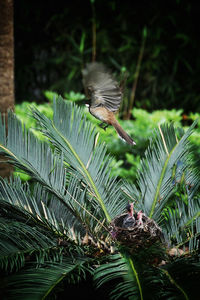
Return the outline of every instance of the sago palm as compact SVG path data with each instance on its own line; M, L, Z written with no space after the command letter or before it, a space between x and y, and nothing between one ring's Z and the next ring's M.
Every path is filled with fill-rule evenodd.
M31 131L26 129L11 111L8 117L8 134L2 119L0 126L0 153L10 163L32 177L31 183L23 183L16 177L10 180L0 179L0 255L1 277L0 288L5 299L44 299L52 296L56 298L60 291L84 281L93 280L94 286L101 291L105 288L110 290L102 297L112 299L188 299L197 293L195 288L200 272L200 264L198 255L200 228L200 201L198 197L199 179L199 171L195 166L191 158L191 148L188 139L194 129L196 122L185 133L171 125L161 125L154 134L144 157L141 161L141 167L136 184L130 184L111 176L111 166L112 158L106 154L106 145L99 141L99 135L84 115L83 109L66 102L61 97L54 101L52 121L32 107L32 114L38 123L38 128L46 138L45 142L38 140ZM117 232L113 233L112 222L125 213L125 208L128 202L133 202L135 212L142 211L145 218L160 229L160 235L153 240L149 238L142 246L139 240L144 239L145 229L138 230L134 243L122 243ZM169 251L181 248L181 256L171 256Z

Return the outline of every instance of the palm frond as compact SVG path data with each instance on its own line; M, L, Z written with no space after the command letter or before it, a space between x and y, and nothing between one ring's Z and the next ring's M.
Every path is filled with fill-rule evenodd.
M1 239L0 248L0 266L8 271L22 267L25 262L27 257L34 256L38 262L42 263L45 260L59 260L58 257L62 257L63 246L59 245L59 240L61 241L65 240L65 253L70 252L72 248L76 253L78 250L78 245L73 245L74 236L71 236L70 228L71 228L74 218L61 207L59 207L59 203L53 194L47 193L45 189L39 184L35 184L33 191L30 190L28 183L22 184L19 178L14 178L9 182L4 179L0 179L0 220L1 226L0 235ZM48 205L48 202L56 203L58 207L50 205ZM78 242L78 234L76 234L76 239ZM65 219L69 217L69 221Z
M31 132L22 127L21 123L12 112L9 112L8 119L8 135L6 139L5 134L5 125L1 119L0 124L0 154L6 157L10 163L19 168L31 176L35 180L41 184L45 190L54 195L55 202L61 202L70 215L74 217L81 224L82 220L74 207L75 204L73 196L69 192L74 190L75 184L67 190L66 187L67 182L66 175L66 171L67 167L63 165L63 159L62 155L56 155L48 144L44 142L40 142ZM83 188L86 189L87 185Z
M178 258L176 261L168 263L161 267L155 267L143 264L138 264L137 258L134 259L134 267L135 271L133 273L133 260L129 257L125 257L120 254L107 257L106 263L99 266L94 273L94 277L97 288L106 287L110 293L110 299L152 299L184 299L189 300L188 295L195 294L198 290L197 286L195 286L195 292L192 288L192 284L187 286L186 282L189 278L196 277L195 282L198 282L199 264L198 260L192 259L187 262L187 260ZM184 267L188 272L188 274L184 274ZM135 277L137 273L138 279ZM139 279L139 285L137 284ZM176 266L178 267L176 271Z
M54 103L54 117L52 122L36 109L32 109L35 118L41 126L41 131L49 138L50 146L45 142L41 142L17 120L14 114L9 113L8 120L8 134L6 138L4 121L0 122L0 154L5 156L11 163L27 173L37 182L32 190L28 184L22 184L18 178L10 181L0 180L0 262L2 269L7 271L19 269L17 273L7 278L7 287L10 297L28 299L38 299L45 298L61 281L78 279L86 277L86 272L94 271L94 278L98 288L110 283L112 288L110 296L114 299L129 298L137 298L142 300L151 291L155 297L166 296L170 299L175 289L179 295L184 296L187 300L187 294L179 281L179 277L169 265L159 268L151 267L151 256L156 257L161 249L151 248L132 253L116 243L116 254L103 257L95 265L96 270L90 267L94 262L90 257L93 250L89 245L84 246L82 242L86 232L99 242L101 236L105 237L104 231L111 220L123 211L127 197L136 203L136 208L144 211L146 215L160 223L168 238L182 244L189 242L191 251L196 248L200 231L199 216L200 201L194 196L199 186L199 173L194 171L189 154L190 149L188 139L195 125L195 122L185 134L176 131L173 125L164 125L160 126L141 163L142 170L138 175L137 185L133 186L122 182L111 176L111 158L106 155L106 148L104 144L98 142L98 135L84 116L83 110L58 98ZM178 198L170 208L166 209L169 199L179 182L185 182L185 199ZM154 295L155 283L161 287ZM194 271L198 274L198 268ZM194 262L195 268L198 263Z
M194 163L191 163L188 168L182 171L182 167L175 170L174 175L173 181L175 185L173 200L170 205L170 206L165 209L163 215L164 219L161 225L165 234L167 234L169 240L178 247L186 245L189 245L189 250L192 251L196 250L199 246L200 224L200 199L198 199L198 192L200 184L200 178L198 169L194 168Z
M53 236L52 232L43 226L42 222L38 222L29 214L23 210L18 207L14 206L9 203L4 201L0 201L1 206L0 213L0 264L1 268L9 272L20 268L24 265L26 260L32 256L41 264L44 260L58 260L58 256L62 257L62 247L58 247L57 239L56 236Z
M92 268L89 265L90 259L77 258L73 260L70 258L64 258L61 263L57 263L47 262L43 265L37 268L32 265L29 266L14 275L9 276L7 285L8 291L8 298L11 299L44 299L63 281L67 281L70 283L74 283L85 277L87 272L91 272Z
M63 186L65 186L65 180L66 174L65 169L62 165L62 159L52 153L50 146L44 142L40 142L31 132L26 130L26 128L23 128L21 123L12 112L9 112L8 117L8 134L7 139L3 133L5 130L5 124L0 120L0 132L2 133L0 136L0 154L8 159L8 161L27 173L34 179L39 182L48 189L54 188L56 191L62 195L64 194Z
M175 129L173 125L165 125L159 126L159 130L156 131L155 139L151 141L150 145L145 153L145 157L141 162L141 170L138 174L138 179L137 184L139 189L130 186L132 185L124 185L123 188L127 194L135 198L140 204L146 215L158 221L160 221L161 214L168 200L174 189L175 184L173 172L175 167L179 164L179 170L182 175L190 166L188 162L188 155L190 150L188 138L191 134L197 122L194 122L187 132L178 138Z
M64 230L67 230L67 224L64 228L61 223L62 220L63 219L56 215L56 211L50 210L47 205L53 196L52 194L48 193L44 187L37 183L35 185L33 191L31 191L28 183L22 184L20 178L16 177L8 181L5 179L0 178L0 199L7 202L21 211L24 217L21 221L32 220L32 222L38 224L38 223L45 228L48 228L51 232L56 232L61 235L63 234ZM15 218L15 216L11 214L10 218ZM58 203L58 199L54 199ZM10 212L7 212L8 217Z
M5 137L5 125L1 120L0 125L0 154L8 158L9 162L24 171L41 184L48 191L54 194L68 211L81 222L81 220L73 208L73 197L70 197L70 193L65 188L67 181L66 173L70 174L77 178L78 185L82 184L82 189L89 191L90 203L94 208L94 212L97 212L97 216L102 222L105 217L108 221L116 215L121 212L124 207L124 200L121 194L121 183L117 179L110 176L110 158L105 156L106 149L105 145L96 141L96 133L91 127L90 123L86 121L81 110L72 104L66 103L61 99L57 100L54 105L54 123L40 113L34 110L34 116L40 123L45 134L50 137L51 141L55 146L60 155L56 155L48 144L44 142L40 142L31 132L22 127L21 123L11 111L8 117L8 138ZM64 158L65 166L63 163Z
M169 281L170 281L174 288L174 295L178 294L177 295L175 299L183 299L187 300L191 299L195 299L198 293L199 287L200 265L200 260L199 256L196 256L192 257L180 257L170 263L166 264L159 270L164 273L166 277L162 279L166 280L167 277Z
M95 271L94 275L94 279L96 283L97 288L98 288L105 284L109 283L110 289L110 293L111 299L118 299L131 297L138 296L142 300L142 291L139 278L135 269L131 258L127 259L120 254L116 254L111 256L107 259L106 263L99 266Z
M64 102L60 96L54 103L54 116L52 121L47 118L34 108L32 113L41 126L42 132L48 137L59 153L62 153L65 162L77 171L75 172L79 177L88 187L93 199L101 208L108 222L123 208L124 204L121 198L121 183L116 181L118 180L110 176L110 166L111 160L109 156L105 156L106 148L104 144L97 142L97 138L96 131L92 128L90 123L86 121L82 109L78 108L72 104Z
M169 240L178 247L189 246L189 251L193 251L199 248L200 224L200 199L194 199L185 204L183 200L179 199L174 203L174 208L169 208L166 210L164 215L165 217L162 227L168 239Z

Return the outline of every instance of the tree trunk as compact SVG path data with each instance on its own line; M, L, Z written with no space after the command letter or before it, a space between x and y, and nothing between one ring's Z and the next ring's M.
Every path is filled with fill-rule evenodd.
M13 22L13 0L0 0L0 110L3 115L5 115L5 119L7 120L7 109L14 109L14 45ZM6 164L0 163L0 176L5 177L9 176L11 172L11 168Z

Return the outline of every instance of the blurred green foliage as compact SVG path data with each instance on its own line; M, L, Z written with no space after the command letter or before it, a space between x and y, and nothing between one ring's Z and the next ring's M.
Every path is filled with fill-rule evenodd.
M85 99L85 95L81 93L72 91L68 92L70 93L64 93L64 98L67 99L68 99L73 102L81 101L81 100ZM44 95L48 100L52 102L54 98L54 97L58 95L57 93L50 91L46 91L45 90Z
M184 0L178 1L170 1L163 6L162 1L140 1L134 2L134 9L130 9L133 5L132 1L109 0L83 1L59 1L55 7L55 1L48 1L48 8L45 2L40 2L20 0L20 4L15 1L15 73L16 99L18 103L24 99L46 104L31 103L49 117L52 117L52 105L53 97L60 94L69 101L82 105L87 101L83 93L83 89L81 71L85 63L95 59L104 63L110 68L119 81L127 74L127 78L122 105L118 117L123 128L133 137L137 144L135 147L131 147L120 140L113 128L109 127L105 131L98 127L100 138L106 142L109 153L114 156L113 167L114 174L131 181L135 180L137 171L140 167L140 159L144 154L149 138L160 123L167 122L174 122L176 126L185 127L189 126L193 120L199 117L200 105L199 80L200 61L196 51L200 48L198 7L195 3ZM28 116L28 110L29 102L24 102L16 105L16 113L28 126L34 129L36 125ZM200 123L198 128L190 138L195 148L195 155L200 155ZM96 127L100 123L88 113L88 109L85 106L85 113Z
M88 119L97 127L100 134L99 138L106 143L109 153L114 157L112 174L133 182L136 178L136 174L140 167L140 158L143 157L145 150L148 144L149 139L152 135L154 130L159 126L157 125L166 122L173 122L176 127L182 127L185 129L191 124L193 120L199 118L198 127L190 138L195 148L195 156L200 156L200 114L196 113L192 113L186 116L184 115L182 110L157 110L150 113L143 109L134 108L132 111L133 120L118 120L124 129L133 137L137 144L133 147L125 143L118 138L117 134L113 128L109 127L105 130L97 126L100 122L89 113L87 107L84 107L85 113ZM52 105L53 96L57 95L56 93L46 92L44 93L49 101L48 103L40 104L25 102L16 105L16 115L25 123L28 128L31 128L41 139L45 139L38 131L34 131L34 129L37 125L33 119L29 116L30 106L36 106L38 110L45 114L47 116L51 118L53 114ZM66 101L73 101L77 98L77 102L85 96L79 93L69 92ZM182 118L188 119L186 121Z
M104 63L114 72L118 80L125 69L128 73L126 95L122 110L126 111L129 105L129 101L135 81L138 77L134 99L134 107L146 109L151 111L155 109L183 109L186 113L200 111L200 95L199 91L200 59L197 51L200 47L199 30L199 6L198 1L168 1L163 7L163 2L158 0L152 1L131 1L109 0L84 1L76 0L67 2L63 0L57 2L50 0L47 5L45 1L38 2L21 0L15 2L15 71L16 101L24 101L22 100L44 102L44 90L55 91L65 97L66 93L71 90L82 93L81 69L85 63L90 62L93 58ZM143 52L142 59L139 63L139 56Z

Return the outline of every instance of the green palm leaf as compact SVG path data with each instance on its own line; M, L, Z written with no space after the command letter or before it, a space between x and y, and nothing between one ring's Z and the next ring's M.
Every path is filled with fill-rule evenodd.
M8 286L9 290L8 295L9 299L28 299L26 300L35 299L45 299L52 291L55 288L64 280L72 283L77 282L80 278L84 278L86 276L86 272L90 272L92 270L89 266L90 259L84 259L78 258L73 260L70 258L65 258L62 262L58 263L47 262L39 268L35 268L32 266L21 271L12 276L10 276Z
M196 243L199 232L199 200L193 201L198 188L198 174L194 174L192 166L188 156L190 151L188 138L195 126L195 122L184 135L181 131L178 137L173 126L164 125L160 127L150 145L141 164L143 170L139 173L137 186L119 182L110 175L111 158L105 154L106 150L105 145L98 142L96 132L86 120L83 110L59 98L54 103L54 119L51 121L35 109L31 111L41 126L41 130L49 139L51 146L44 142L39 142L30 131L25 130L12 112L8 117L8 137L6 137L4 124L0 122L0 154L6 156L9 162L26 172L37 182L32 190L26 185L22 185L18 178L9 183L4 180L0 180L0 223L1 227L0 258L1 266L6 270L21 269L17 274L9 277L8 284L10 291L10 296L26 299L38 299L45 298L63 280L84 277L86 272L90 271L91 256L90 246L81 244L85 232L89 233L98 245L101 236L105 237L104 231L110 220L123 211L127 197L136 203L136 209L142 209L149 216L159 222L168 237L180 243L185 243L188 232L192 232L190 249L196 249ZM116 245L117 254L105 256L95 264L95 278L98 287L114 280L118 283L113 287L111 295L115 299L126 297L144 299L146 294L145 287L154 283L162 284L163 290L173 279L167 268L163 271L145 265L142 253L132 255L120 246ZM177 186L177 181L186 181L188 208L184 203L183 199L173 203L173 209L165 210L170 196ZM23 265L30 255L37 263L37 269L34 263ZM175 287L187 298L187 294L183 290L180 284ZM68 243L63 247L58 246L58 238ZM63 261L55 262L63 257ZM46 263L50 258L52 262ZM106 218L107 223L103 225Z
M164 215L165 217L163 224L162 222L162 227L169 240L173 240L171 241L179 247L189 244L189 251L193 251L199 248L200 224L199 219L200 221L200 199L194 199L189 201L186 205L183 200L179 199L174 203L174 209L168 208Z
M62 153L65 162L76 170L81 180L83 180L90 190L94 200L98 203L103 211L107 221L110 221L124 205L121 199L121 183L117 182L116 179L110 176L110 168L111 158L105 156L106 150L105 145L96 141L96 133L89 122L87 122L82 109L76 107L70 103L65 103L60 96L54 103L54 112L53 121L50 120L35 109L33 110L33 114L41 126L42 132L48 137L59 153Z
M50 193L47 193L46 189L39 184L35 185L33 190L30 190L28 183L22 184L19 178L15 178L9 182L4 179L0 179L0 217L1 229L0 234L1 238L0 249L0 263L2 267L10 270L22 267L27 256L34 255L39 263L51 258L58 261L58 255L61 259L62 246L58 246L59 239L67 241L67 248L65 245L65 251L71 247L74 249L73 243L74 237L71 233L72 223L74 227L76 218L69 213L67 209L63 209L63 204L58 201L59 199ZM87 222L84 212L79 212L80 208L78 204L77 207L73 207L75 214L79 214L80 218L89 228L93 226L90 219ZM74 194L70 194L69 198L74 197L83 202L84 193L75 191L74 185L70 184L68 189L72 189ZM80 234L84 228L75 226ZM78 241L79 234L76 234L76 240Z
M190 151L188 137L191 135L196 123L195 121L185 134L181 134L180 138L178 139L175 129L172 125L164 125L160 126L156 133L155 139L151 141L150 145L145 154L145 158L141 162L141 171L138 175L138 183L139 190L129 184L125 185L123 188L126 194L131 196L139 201L139 205L149 217L159 221L162 212L166 205L168 200L175 187L173 171L179 162L181 162L180 173L183 174L191 166L188 162L188 156Z
M94 273L94 279L96 283L97 288L99 288L103 285L107 284L109 281L110 287L110 293L111 299L118 299L131 297L138 296L138 298L142 299L142 290L139 294L138 287L138 282L141 290L140 282L136 280L135 274L136 273L132 274L132 267L129 261L120 254L116 254L108 257L105 264L103 264L96 269ZM118 284L113 284L113 282L118 282Z
M46 191L54 195L57 202L61 202L65 209L81 223L82 221L78 212L74 207L74 199L70 192L76 189L76 182L66 190L67 179L66 172L67 167L63 165L63 159L62 155L56 155L48 144L44 142L40 142L31 132L22 127L21 123L11 111L8 116L8 135L6 139L5 134L5 124L0 120L0 154L6 157L8 161L16 166L31 176L32 178L40 183Z
M179 292L176 297L175 299L186 299L184 300L195 299L197 296L197 292L199 288L200 265L200 258L199 256L196 256L192 257L181 257L177 258L173 261L167 264L160 269L166 276L174 286L176 289L176 293ZM176 295L175 292L174 295Z
M162 267L156 267L135 263L133 265L137 265L138 273L134 272L132 267L133 261L118 254L108 257L105 264L103 264L96 269L94 273L94 277L97 288L104 286L109 286L110 298L115 300L120 299L180 299L184 299L189 300L188 295L193 292L191 284L189 292L186 286L186 281L193 276L199 274L199 264L198 259L191 262L184 259L177 259L175 262L171 262ZM184 272L184 268L188 269L188 274L181 276ZM180 277L185 277L180 280ZM135 277L136 273L138 278ZM194 281L197 282L198 278ZM178 267L176 271L176 266Z
M46 189L39 184L35 184L33 191L30 190L28 183L22 184L20 179L17 177L9 180L11 181L9 182L5 179L0 179L0 199L7 202L20 211L21 211L21 217L24 216L20 221L25 221L28 219L32 220L32 222L39 223L46 228L54 232L56 231L62 233L64 229L60 224L61 219L58 220L55 215L56 210L51 212L47 206L46 208L46 203L50 200L52 196L47 193ZM11 214L10 218L16 217Z
M55 233L47 228L44 223L38 220L32 216L22 209L18 207L14 206L9 203L4 201L0 201L1 206L0 211L0 229L0 264L1 268L9 272L20 268L24 265L27 258L32 256L40 263L44 262L44 260L58 260L58 257L62 258L62 247L58 248L57 239Z

